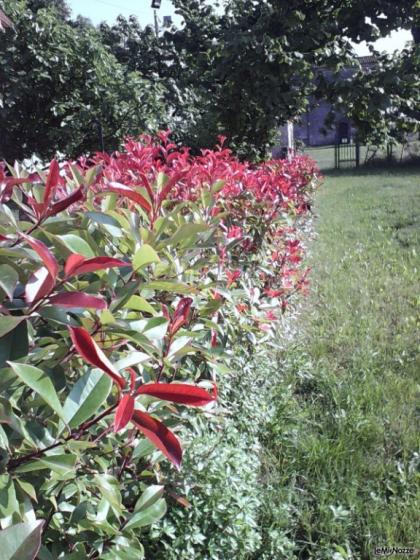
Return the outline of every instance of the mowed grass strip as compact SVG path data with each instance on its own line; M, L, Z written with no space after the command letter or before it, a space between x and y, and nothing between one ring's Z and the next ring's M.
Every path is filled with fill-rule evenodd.
M420 546L419 505L419 444L418 401L419 371L420 169L395 169L330 174L318 194L315 206L317 239L311 245L312 294L299 321L297 342L279 358L284 378L275 395L276 414L265 439L266 450L264 479L270 500L260 520L265 537L259 558L288 558L332 560L374 558L374 546Z

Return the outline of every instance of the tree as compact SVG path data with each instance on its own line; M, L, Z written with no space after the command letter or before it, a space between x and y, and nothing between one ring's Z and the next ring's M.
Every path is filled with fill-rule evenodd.
M331 89L335 82L315 81L314 68L325 67L336 73L345 65L354 62L355 55L351 42L373 41L399 27L411 28L415 21L415 8L413 0L404 0L397 3L386 0L377 0L367 3L362 0L337 0L329 2L322 0L278 2L274 0L255 2L251 0L231 0L225 3L225 14L219 15L209 6L196 0L174 0L178 13L184 18L185 26L172 34L173 41L186 62L186 71L182 79L191 86L208 92L201 106L199 128L206 131L201 140L210 145L218 133L225 133L244 155L254 157L262 154L271 144L273 133L280 123L305 111L310 94L335 97Z
M164 125L174 131L174 139L193 146L196 152L200 147L201 136L195 132L196 125L203 126L199 115L203 113L203 100L207 99L207 90L203 88L197 75L198 69L194 60L189 60L178 44L178 35L183 36L182 30L176 33L165 32L157 37L155 31L151 26L141 27L137 18L133 15L128 18L119 15L116 21L112 26L102 22L99 27L103 43L107 46L118 61L130 71L137 71L147 79L158 85L161 89L167 117Z
M40 9L51 8L55 9L58 16L64 20L66 20L71 16L71 11L65 0L27 0L27 8L36 14Z
M159 99L160 89L158 85L121 65L101 42L100 36L94 28L72 26L60 17L55 8L40 8L33 12L24 1L9 1L4 3L15 24L15 32L10 29L0 37L0 100L2 111L0 126L0 157L11 160L37 154L45 158L58 150L72 156L101 148L96 124L101 122L106 149L116 149L123 136L158 129L164 119L164 108Z

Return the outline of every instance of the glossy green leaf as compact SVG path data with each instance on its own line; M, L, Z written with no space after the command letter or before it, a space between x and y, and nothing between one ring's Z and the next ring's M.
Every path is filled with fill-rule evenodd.
M74 234L58 235L57 238L73 253L80 254L88 258L95 257L95 253L86 241L80 237Z
M29 346L28 339L28 325L27 321L21 321L16 327L0 339L0 368L4 368L8 360L17 360L27 355Z
M149 355L142 352L135 351L128 353L125 357L118 361L114 363L115 367L119 370L122 370L131 366L137 365L145 362L151 359Z
M39 463L43 466L48 468L60 475L64 475L71 471L73 471L77 460L77 456L70 454L58 454L56 455L51 455L45 456L41 459L39 459Z
M130 297L130 299L124 304L124 308L132 309L132 310L145 312L154 315L156 312L154 308L148 303L146 299L140 296L135 295Z
M125 526L124 528L125 530L134 529L150 525L158 521L164 516L167 510L166 500L162 499L159 499L150 506L135 513L133 515Z
M94 482L100 491L102 495L110 504L117 512L121 513L122 509L121 508L122 501L121 496L118 480L114 477L110 475L106 474L99 474L94 477Z
M197 293L198 289L193 287L186 284L168 281L153 281L142 285L142 289L149 289L159 291L165 291L178 294L188 294Z
M99 370L95 369L85 374L76 382L66 400L63 407L63 418L65 423L71 428L77 427L98 411L107 398L111 390L112 384L112 380L106 375Z
M9 364L20 379L33 390L40 395L43 400L55 411L60 418L64 419L64 413L53 384L51 380L42 370L30 365L12 362L9 362Z
M15 469L14 472L21 473L32 472L47 469L49 469L61 476L73 471L77 460L76 455L60 453L59 454L44 456L40 459L35 460L24 463Z
M138 500L135 505L134 510L135 512L147 509L148 508L155 503L158 499L162 497L164 490L164 486L160 485L152 485L147 487Z
M160 244L160 248L166 245L174 247L179 243L184 241L189 238L197 235L198 234L209 230L209 226L205 224L188 223L183 225L176 231L174 235Z
M147 439L142 439L135 448L132 455L132 459L134 460L143 458L153 453L156 449L154 445Z
M143 267L153 263L157 263L160 262L160 258L154 249L149 245L145 244L136 251L133 260L133 270L138 270Z
M98 212L87 212L87 216L94 222L98 224L103 226L106 231L111 235L115 237L122 237L123 233L121 228L117 220L106 214Z
M0 317L0 338L7 334L7 333L11 331L21 322L27 318L24 316L20 316L4 315Z
M0 560L34 560L39 550L41 543L41 534L44 521L37 520L29 522L17 524L0 531Z
M0 267L0 286L5 292L11 301L13 298L13 294L17 284L19 280L18 274L14 268L6 264L2 264Z
M16 494L14 484L12 479L9 474L0 475L0 517L3 518L7 517L11 515L15 512L19 510L19 506L16 498ZM0 551L0 559L1 557L1 549Z
M37 498L35 489L32 484L26 481L24 481L18 478L16 481L17 483L26 494L33 500L37 502Z

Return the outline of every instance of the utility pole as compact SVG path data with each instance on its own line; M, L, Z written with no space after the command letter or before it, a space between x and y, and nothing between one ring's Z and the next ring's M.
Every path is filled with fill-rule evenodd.
M155 32L157 38L159 34L159 26L157 12L157 8L158 10L161 6L161 0L152 0L151 7L153 8L154 12L154 20Z
M158 10L154 9L154 19L155 33L157 38L159 34L159 27L158 20L157 11Z

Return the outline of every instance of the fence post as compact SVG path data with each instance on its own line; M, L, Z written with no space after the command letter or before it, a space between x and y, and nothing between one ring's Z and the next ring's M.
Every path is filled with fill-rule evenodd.
M339 153L338 155L339 146L337 142L334 147L335 165L335 169L339 169Z
M358 140L356 140L355 150L356 162L356 168L359 168L360 164L360 145Z

